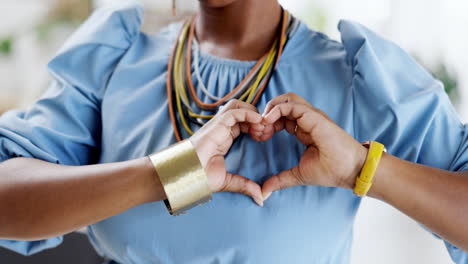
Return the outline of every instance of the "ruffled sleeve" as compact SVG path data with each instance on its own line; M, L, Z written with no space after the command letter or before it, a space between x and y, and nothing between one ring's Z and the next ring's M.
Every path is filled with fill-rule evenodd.
M354 101L354 124L356 137L360 140L377 140L382 142L387 146L390 153L403 159L443 169L454 171L468 170L468 129L460 120L443 88L442 84L423 68L410 56L394 43L384 39L360 24L348 21L342 21L339 25L343 44L347 54L347 62L353 72L352 84ZM447 247L452 258L456 263L468 263L468 254L446 242Z
M138 3L131 1L115 6L99 9L74 33L55 57L50 61L48 68L53 78L51 86L41 99L26 111L10 111L0 117L0 162L15 157L30 157L50 162L68 165L83 165L92 162L100 143L101 119L100 105L105 92L106 86L120 60L138 36L140 26L142 22L142 8ZM57 246L62 241L61 237L46 240L29 242L0 240L0 245L26 255L30 255L45 249Z

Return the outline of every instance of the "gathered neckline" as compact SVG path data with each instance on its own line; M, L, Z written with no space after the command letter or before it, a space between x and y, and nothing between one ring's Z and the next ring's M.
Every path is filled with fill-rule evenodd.
M238 68L252 68L256 64L258 60L241 60L226 58L211 54L200 49L198 49L200 61L203 61L218 65L223 65ZM293 47L297 41L304 37L303 31L307 28L302 21L298 23L300 23L297 29L293 34L286 45L282 55L279 61L279 64L287 58L289 53L289 47ZM194 46L192 46L192 52L196 52Z

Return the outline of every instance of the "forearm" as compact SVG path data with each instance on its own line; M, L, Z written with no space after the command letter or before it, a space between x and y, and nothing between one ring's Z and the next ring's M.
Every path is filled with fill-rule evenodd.
M124 162L84 166L64 166L27 158L16 158L0 163L0 239L36 240L61 235L118 214L138 205L149 202L165 199L165 195L156 172L148 158L143 158Z
M426 226L434 232L461 249L468 251L468 178L466 174L446 171L402 160L388 154L384 154L380 163L375 176L375 181L368 195L379 199L393 206L422 224Z
M265 127L261 140L268 140L277 132L283 129L296 136L303 144L307 146L297 166L274 175L264 183L262 191L266 199L274 191L298 185L305 185L341 187L352 189L365 163L369 151L351 136L333 122L328 116L299 96L291 93L276 97L269 102L263 115ZM434 232L461 249L468 251L468 174L445 171L409 162L402 160L385 153L382 157L381 161L374 176L374 183L370 190L367 194L387 202L430 229ZM372 173L373 163L379 157L373 156L367 173ZM367 191L365 182L360 181L361 194Z

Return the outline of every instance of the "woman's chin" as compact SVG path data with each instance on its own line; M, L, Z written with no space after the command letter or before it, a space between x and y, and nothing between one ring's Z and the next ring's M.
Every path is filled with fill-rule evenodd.
M243 1L241 0L199 0L200 3L208 7L214 8L218 8L225 7L237 1Z

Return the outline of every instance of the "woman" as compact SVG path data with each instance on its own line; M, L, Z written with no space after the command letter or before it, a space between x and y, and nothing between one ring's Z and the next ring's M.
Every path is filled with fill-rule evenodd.
M171 26L154 36L141 33L142 8L133 2L111 9L99 10L76 32L48 66L55 79L53 86L30 110L8 112L0 118L0 208L0 231L1 245L25 254L31 254L61 243L60 235L87 225L90 239L97 251L114 263L349 263L353 222L361 200L352 190L368 157L368 149L359 142L373 139L384 144L390 153L382 155L368 194L396 207L444 239L453 259L458 263L468 263L468 255L461 250L468 250L468 179L463 171L468 160L466 127L460 123L440 84L396 46L356 23L343 20L339 26L343 43L332 41L322 34L313 31L281 9L276 0L200 0L200 13L194 20ZM185 162L164 161L176 147L196 156L207 177L206 185L200 184L198 201L206 201L214 191L213 200L176 217L168 214L162 200L168 200L169 209L176 214L174 190L170 190L167 171L190 168ZM191 204L179 203L181 210ZM201 172L192 165L195 176ZM187 139L174 147L178 139ZM191 184L182 187L191 192Z

